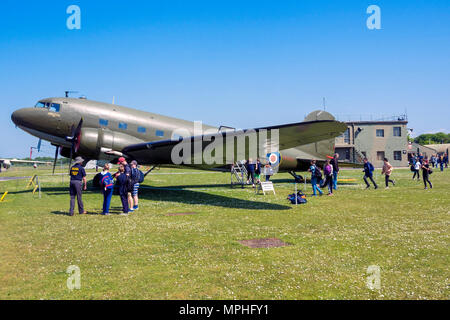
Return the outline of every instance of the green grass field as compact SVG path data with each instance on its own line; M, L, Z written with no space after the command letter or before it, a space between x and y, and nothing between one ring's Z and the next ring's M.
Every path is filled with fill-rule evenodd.
M69 204L67 177L45 175L49 170L38 169L42 187L42 198L25 188L27 180L0 182L0 192L9 191L0 207L0 299L446 299L450 298L449 245L450 171L432 173L433 190L423 190L423 183L411 180L412 173L406 169L393 171L398 185L385 191L378 169L376 178L382 188L364 190L361 170L342 170L340 178L356 178L356 184L341 184L333 197L309 197L306 205L293 206L285 198L294 191L294 186L288 174L280 174L274 177L277 195L256 195L251 187L230 189L230 174L172 169L164 169L149 175L141 190L139 211L129 216L100 216L102 197L98 191L87 191L84 195L85 208L92 214L72 217L66 215ZM284 247L252 249L239 244L239 240L277 237L292 245ZM369 290L366 284L367 268L372 265L380 266L381 286L380 290ZM81 271L81 289L70 291L67 287L67 267L77 265ZM27 176L33 173L32 169L15 169L0 174L0 176ZM114 195L112 206L115 213L120 212L120 199ZM196 212L196 215L166 216L178 212ZM311 186L307 185L306 194L311 195Z

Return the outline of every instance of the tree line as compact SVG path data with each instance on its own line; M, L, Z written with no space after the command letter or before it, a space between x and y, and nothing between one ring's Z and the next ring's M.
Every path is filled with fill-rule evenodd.
M437 133L429 134L422 134L415 138L414 137L414 142L415 142L422 145L429 144L445 144L450 143L450 133L448 134L441 132Z

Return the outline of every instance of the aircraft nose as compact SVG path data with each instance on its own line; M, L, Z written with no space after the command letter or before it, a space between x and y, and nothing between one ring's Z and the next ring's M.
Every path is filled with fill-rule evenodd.
M13 121L16 126L25 126L30 123L30 121L32 117L32 108L23 108L24 109L20 109L13 112L11 116L11 120Z

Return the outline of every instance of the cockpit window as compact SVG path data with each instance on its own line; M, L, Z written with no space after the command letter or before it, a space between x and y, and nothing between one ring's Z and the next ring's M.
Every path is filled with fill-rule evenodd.
M43 102L39 102L34 106L37 108L46 108L50 110L48 111L55 112L59 112L60 110L60 104L55 103Z
M60 104L52 103L50 105L49 111L54 112L59 112L60 110Z

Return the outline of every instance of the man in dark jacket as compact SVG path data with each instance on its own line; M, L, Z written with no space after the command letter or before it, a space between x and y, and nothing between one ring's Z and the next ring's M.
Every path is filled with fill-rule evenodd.
M364 158L364 169L363 171L365 174L363 178L367 186L366 189L371 187L367 179L368 178L371 180L374 185L374 188L377 189L378 187L376 183L373 178L373 173L374 169L373 165L369 162L367 158Z
M332 160L331 158L330 164L332 165L333 169L333 189L336 190L337 190L337 179L339 171L339 167L338 162L339 155L340 154L336 153L333 158Z
M125 172L125 166L122 164L120 164L118 173L116 175L116 180L119 187L119 193L122 204L122 209L123 213L120 215L127 215L131 212L129 208L128 199L128 177Z
M83 203L82 198L82 190L86 190L86 174L85 170L81 164L83 163L84 159L78 156L75 160L75 164L71 167L70 172L70 206L69 215L74 216L75 196L77 199L79 214L86 214Z
M252 186L255 187L255 173L256 165L251 158L247 161L247 162L248 182L249 184L250 178L252 182Z

